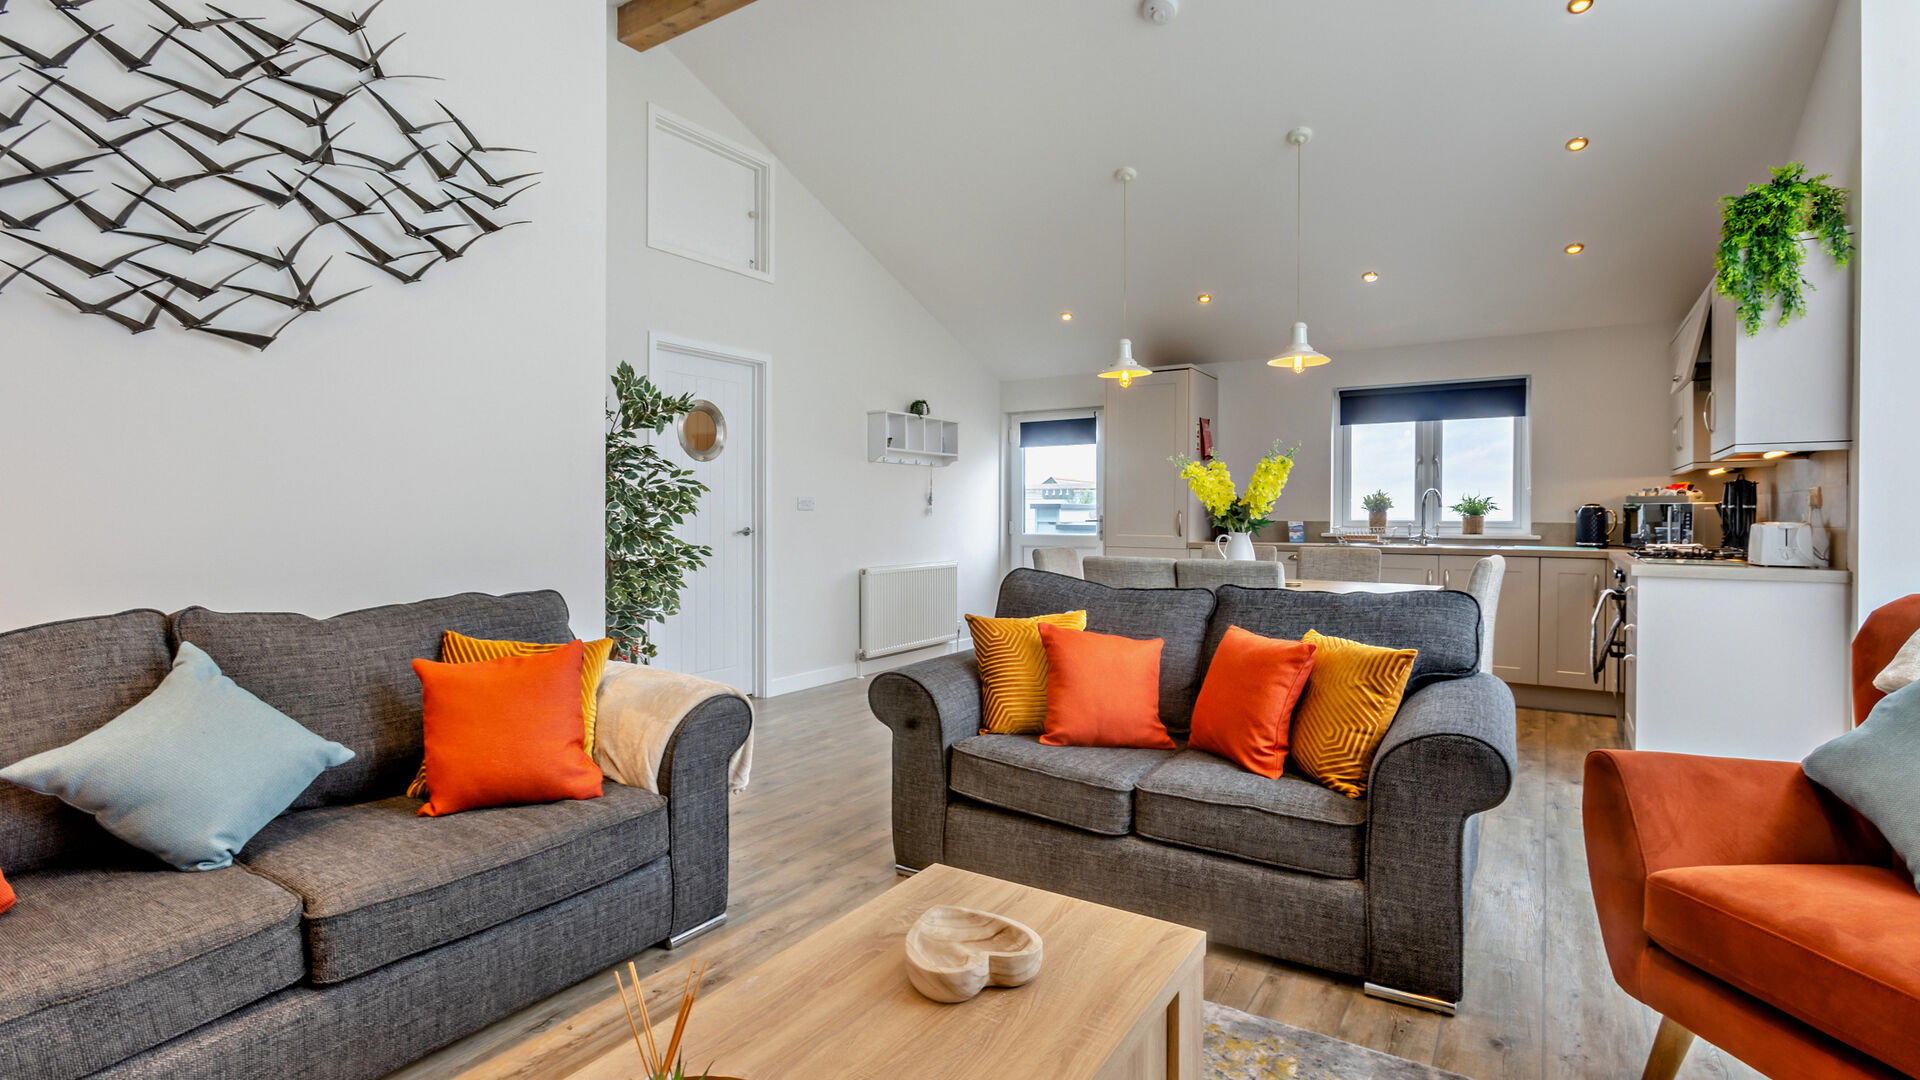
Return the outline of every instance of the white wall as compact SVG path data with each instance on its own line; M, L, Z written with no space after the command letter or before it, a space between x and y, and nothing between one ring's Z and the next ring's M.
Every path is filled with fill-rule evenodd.
M783 166L775 175L775 282L771 284L646 247L645 231L646 109L650 102L734 141L765 148L665 46L641 53L610 42L610 305L607 317L609 368L624 360L644 372L649 330L771 355L771 517L761 533L771 552L771 691L781 693L853 675L858 644L858 570L867 566L950 559L960 562L963 611L991 611L998 574L997 467L999 382L961 346ZM865 412L901 408L916 398L928 399L936 416L961 423L961 461L933 473L936 507L925 513L928 469L865 461ZM818 500L812 513L795 509L800 495Z
M1220 452L1241 479L1274 439L1304 444L1299 462L1272 516L1277 520L1327 520L1331 502L1334 393L1341 388L1422 381L1522 375L1532 376L1532 511L1536 523L1571 522L1575 507L1590 501L1615 506L1633 489L1666 480L1668 326L1643 326L1570 331L1339 353L1332 364L1299 376L1268 367L1261 359L1206 366L1220 381L1221 415L1217 420ZM1008 382L1001 392L1007 412L1101 403L1104 387L1089 368L1087 376Z
M83 318L17 282L0 301L0 628L140 606L291 610L319 614L470 589L494 591L551 587L564 591L582 635L601 630L601 411L605 323L605 8L581 0L532 8L515 0L415 0L381 9L376 26L409 35L385 57L389 68L445 76L424 93L447 101L489 139L536 149L544 185L513 206L535 223L503 233L413 287L386 284L303 321L265 355L167 326L136 338L97 319ZM321 294L369 270L341 255ZM24 249L0 238L0 256L17 262Z
M1914 423L1915 402L1920 402L1920 363L1915 360L1912 308L1920 289L1920 207L1912 197L1920 187L1920 147L1913 134L1920 129L1920 7L1909 0L1860 0L1861 161L1855 219L1859 239L1855 515L1854 519L1856 614L1862 618L1883 603L1920 590L1920 559L1914 541L1920 534L1920 501L1915 498L1914 468L1920 461L1920 426Z

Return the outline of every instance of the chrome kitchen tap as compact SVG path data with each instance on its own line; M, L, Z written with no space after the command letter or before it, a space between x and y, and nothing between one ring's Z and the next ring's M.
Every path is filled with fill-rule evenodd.
M1421 546L1427 546L1431 541L1439 539L1438 523L1438 515L1443 509L1444 498L1438 488L1430 488L1424 491L1420 497L1416 510L1416 524L1418 529L1415 541ZM1426 509L1428 495L1434 496L1436 515L1431 532L1426 525Z

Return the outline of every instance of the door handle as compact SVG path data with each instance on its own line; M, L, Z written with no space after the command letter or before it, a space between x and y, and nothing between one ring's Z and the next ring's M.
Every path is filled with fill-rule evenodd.
M749 526L735 531L735 535L746 537L749 537L753 535L754 531L753 527Z

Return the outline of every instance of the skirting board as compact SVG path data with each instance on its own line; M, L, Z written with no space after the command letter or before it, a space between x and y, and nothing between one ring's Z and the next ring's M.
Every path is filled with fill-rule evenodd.
M861 678L951 653L972 651L970 638L962 636L955 642L863 662L852 662L774 678L769 682L769 697L776 697L849 679Z
M1623 698L1619 695L1600 691L1531 685L1509 684L1518 707L1621 718L1623 711Z

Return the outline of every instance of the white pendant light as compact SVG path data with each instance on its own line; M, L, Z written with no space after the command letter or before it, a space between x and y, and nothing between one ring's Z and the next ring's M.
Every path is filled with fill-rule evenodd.
M1268 361L1269 366L1292 369L1297 375L1307 368L1331 363L1331 358L1312 347L1308 340L1308 328L1302 316L1301 296L1303 271L1303 163L1304 146L1313 136L1312 129L1305 127L1298 127L1288 132L1286 140L1296 148L1296 321L1293 325L1291 342L1287 352Z
M1132 354L1132 342L1127 336L1128 266L1128 234L1129 216L1128 187L1137 177L1137 172L1131 167L1122 167L1113 175L1122 186L1123 202L1122 317L1118 356L1114 364L1098 374L1102 379L1117 379L1122 389L1128 388L1134 380L1151 375L1152 371L1135 360Z

